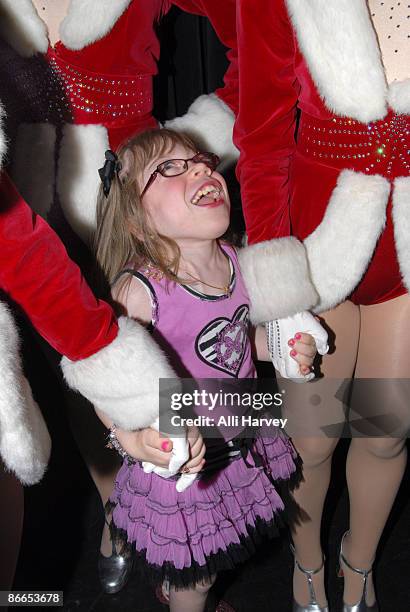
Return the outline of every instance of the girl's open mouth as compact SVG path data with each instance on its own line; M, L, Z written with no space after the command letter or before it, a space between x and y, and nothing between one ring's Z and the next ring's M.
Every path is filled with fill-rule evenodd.
M223 192L221 187L212 183L209 183L204 185L196 192L191 200L191 203L197 206L214 206L219 205L224 202L224 197Z

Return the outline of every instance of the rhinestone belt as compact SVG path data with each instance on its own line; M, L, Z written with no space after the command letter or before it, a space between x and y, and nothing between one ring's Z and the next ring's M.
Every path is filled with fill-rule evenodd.
M386 118L366 125L355 120L337 117L327 120L316 119L303 112L299 128L297 149L302 155L311 157L323 164L340 168L349 168L369 174L381 174L390 178L401 176L406 176L410 174L410 117L406 115L398 115L390 111Z
M124 125L152 112L152 77L148 75L102 75L71 65L58 56L53 49L49 49L47 56L56 87L61 93L60 99L53 102L64 112L71 112L74 123L102 123L106 125L113 123L118 126Z

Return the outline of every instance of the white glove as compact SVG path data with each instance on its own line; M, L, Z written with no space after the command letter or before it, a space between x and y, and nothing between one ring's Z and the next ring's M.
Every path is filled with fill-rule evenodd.
M303 311L292 316L267 322L266 327L268 349L275 369L285 378L295 379L295 382L305 382L313 379L315 376L314 372L304 375L300 373L299 365L290 355L290 349L287 342L298 332L309 334L314 338L317 350L321 356L325 354L329 351L328 340L328 334L315 317L309 311Z
M169 437L169 438L173 445L171 453L171 457L168 468L164 468L153 464L150 462L142 462L142 466L145 473L154 473L164 478L168 478L178 473L180 469L189 459L189 444L186 437ZM176 484L176 491L181 492L188 488L196 478L196 474L183 474L179 478ZM159 432L159 422L158 419L149 427L151 427Z

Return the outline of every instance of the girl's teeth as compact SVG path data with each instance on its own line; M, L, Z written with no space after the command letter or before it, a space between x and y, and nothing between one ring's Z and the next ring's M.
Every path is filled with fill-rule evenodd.
M202 197L208 195L212 193L212 197L216 200L220 197L220 190L219 190L212 186L209 186L197 192L196 196L192 199L192 203L196 205Z

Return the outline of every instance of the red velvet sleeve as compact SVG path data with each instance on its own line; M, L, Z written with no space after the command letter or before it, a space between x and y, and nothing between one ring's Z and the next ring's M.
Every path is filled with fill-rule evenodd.
M242 201L249 243L290 235L289 208L289 173L290 163L295 147L294 139L296 116L296 109L299 87L293 68L295 51L293 33L283 0L237 0L237 19L240 91L239 96L239 112L234 132L234 142L241 152L236 174L241 184Z
M229 65L224 76L224 87L220 88L215 92L233 111L237 116L238 106L238 71L236 35L236 0L172 0L172 3L184 10L194 14L205 16L209 19L216 33L220 40L229 50L227 54Z
M118 329L114 314L109 305L96 299L83 278L79 269L69 258L59 238L43 219L34 213L20 195L6 173L2 173L0 183L0 288L12 298L24 311L38 332L60 353L72 360L78 360L88 357L110 343L117 335Z

